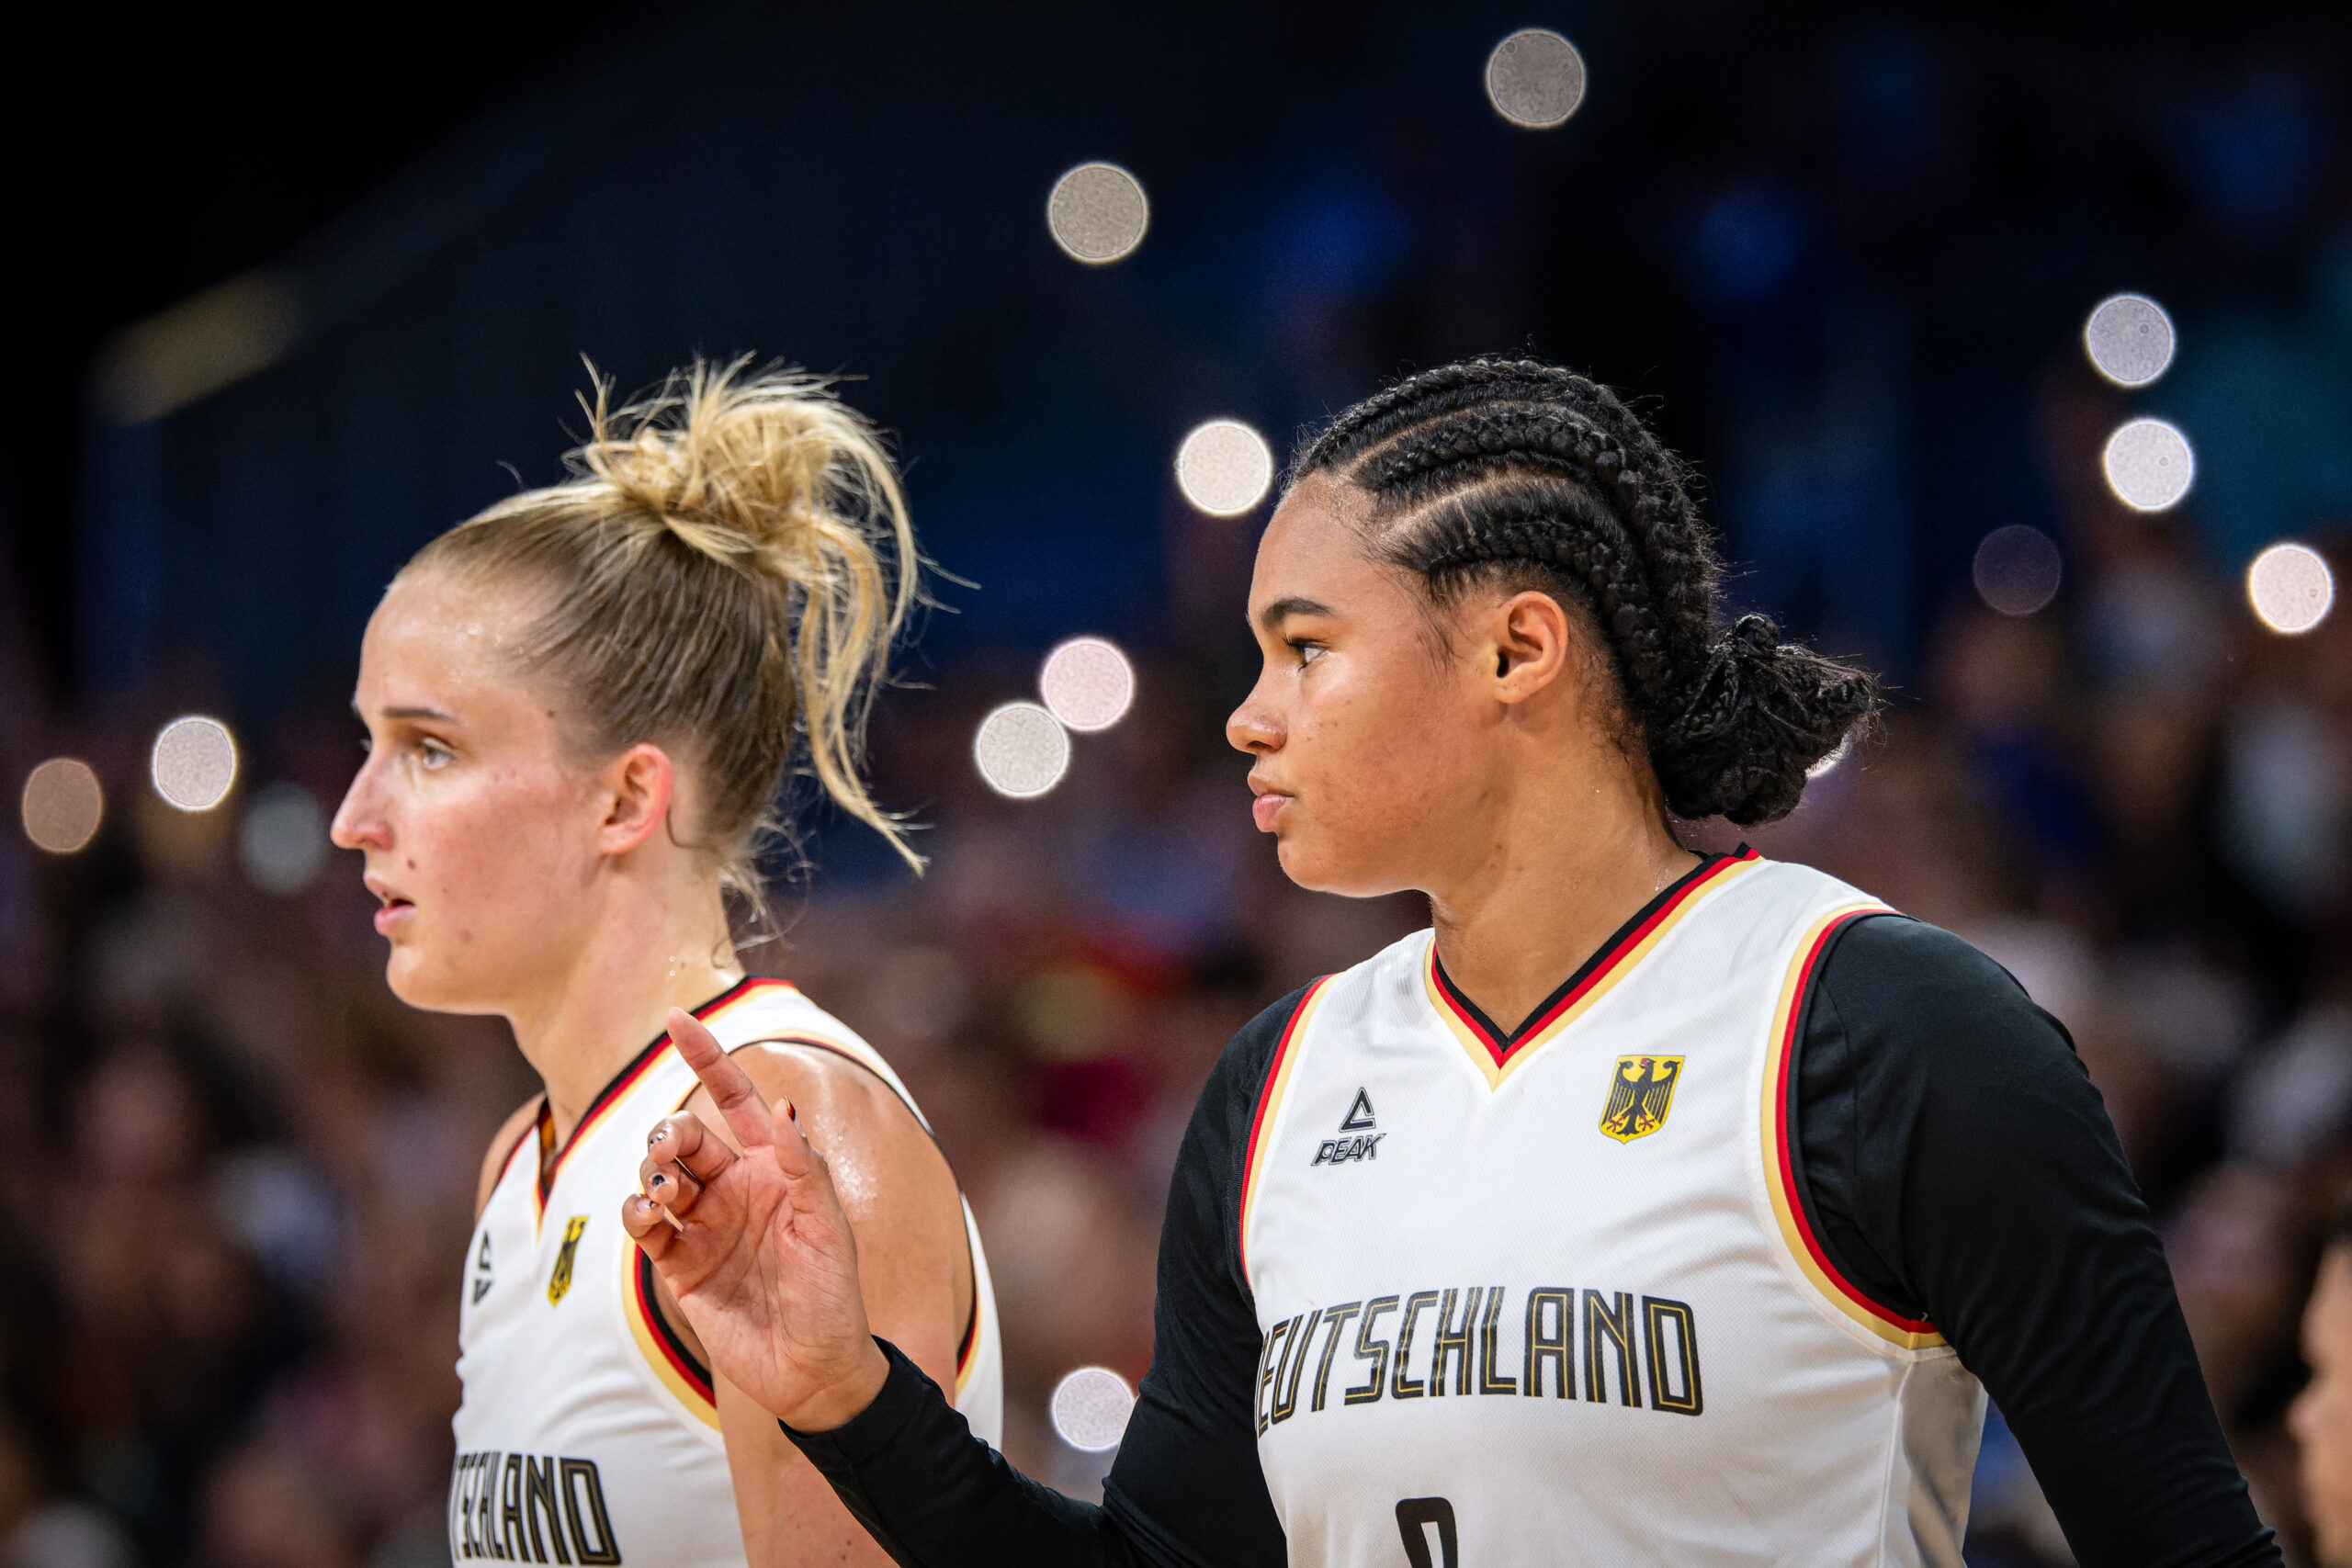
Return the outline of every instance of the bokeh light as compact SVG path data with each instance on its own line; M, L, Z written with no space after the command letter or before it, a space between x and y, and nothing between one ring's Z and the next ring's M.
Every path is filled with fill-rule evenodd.
M1058 246L1074 259L1091 265L1102 265L1125 257L1139 245L1148 226L1148 204L1140 183L1126 170L1107 163L1088 163L1070 169L1057 179L1048 197L1047 224Z
M1177 482L1189 502L1201 511L1214 516L1236 516L1255 507L1272 487L1274 458L1270 446L1252 427L1237 420L1220 419L1203 423L1186 434L1176 459Z
M1126 713L1136 691L1135 671L1129 660L1114 643L1095 636L1069 638L1052 649L1040 671L1040 690L1046 705L1063 725L1073 731L1091 732L1110 728Z
M2162 376L2173 359L2176 344L2173 324L2167 313L2154 301L2142 295L2125 293L2109 297L2094 309L2085 322L2084 338L2086 351L2096 370L2117 385L2132 388L2147 386Z
M167 724L158 735L151 755L151 774L155 790L167 803L184 811L204 811L218 806L233 785L237 769L237 749L229 728L218 720L204 716L188 716Z
M2054 598L2062 580L2061 558L2054 542L2041 531L2024 525L2011 525L1992 531L1981 541L1973 561L1972 577L1979 596L1987 606L2007 616L2027 616L2038 612Z
M1496 110L1514 124L1530 129L1549 129L1565 123L1579 107L1586 89L1586 68L1580 53L1565 37L1544 28L1525 28L1507 36L1491 53L1486 70L1487 93Z
M282 896L297 895L313 885L327 863L330 849L327 813L308 789L282 780L259 790L245 809L239 829L238 849L240 862L249 880L263 890Z
M990 712L979 726L974 743L975 761L984 780L999 793L1012 798L1031 798L1045 794L1058 784L1068 770L1071 751L1068 731L1050 711L1035 704L1022 702L1004 705Z
M71 854L84 848L96 834L104 815L103 791L95 771L86 763L73 758L57 758L44 761L32 770L24 785L20 805L23 827L28 838L38 847L54 854Z
M2246 594L2256 615L2270 630L2290 636L2315 629L2331 612L2335 592L2332 573L2324 558L2306 546L2282 542L2267 547L2255 558L2246 573Z
M1050 1399L1050 1416L1057 1433L1071 1447L1087 1451L1103 1451L1119 1446L1135 1403L1135 1396L1123 1378L1108 1369L1091 1366L1076 1369L1059 1380Z
M2194 479L2194 457L2187 438L2177 427L2158 418L2137 418L2119 427L2106 444L2102 458L2106 479L2119 499L2137 511L2156 512L2168 509L2185 497Z

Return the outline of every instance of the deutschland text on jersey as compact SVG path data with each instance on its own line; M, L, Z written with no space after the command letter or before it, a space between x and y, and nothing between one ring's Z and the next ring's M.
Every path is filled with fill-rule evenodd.
M458 1452L448 1502L449 1540L454 1559L684 1568L740 1568L745 1560L710 1376L657 1310L652 1266L620 1226L621 1202L636 1187L648 1132L693 1096L698 1082L665 1034L614 1078L539 1175L552 1131L546 1111L509 1153L476 1230L460 1299L461 1407L454 1421ZM913 1110L908 1092L878 1054L786 982L751 978L695 1012L727 1049L773 1041L831 1050L877 1075ZM954 1400L978 1435L995 1442L1001 1420L1000 1337L987 1263L967 1207L965 1221L974 1273L975 1306L959 1358Z
M1957 1564L1984 1396L1930 1324L1896 1316L1843 1280L1811 1232L1791 1168L1787 1072L1812 968L1838 923L1885 908L1820 873L1742 853L1712 859L1663 897L1508 1039L1452 987L1424 931L1308 990L1292 1017L1261 1089L1244 1172L1238 1244L1262 1334L1255 1392L1261 1461L1295 1564L1577 1562Z

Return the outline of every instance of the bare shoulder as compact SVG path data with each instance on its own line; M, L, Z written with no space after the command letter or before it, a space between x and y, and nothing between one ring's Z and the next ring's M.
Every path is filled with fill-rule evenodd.
M493 1137L484 1156L478 1181L475 1215L477 1222L516 1146L536 1122L544 1099L544 1095L534 1095L506 1120Z
M769 1040L730 1052L764 1101L790 1100L802 1134L825 1160L836 1192L854 1223L873 1223L907 1240L927 1235L931 1244L960 1251L963 1238L957 1184L944 1156L910 1107L884 1080L851 1057L814 1043ZM698 1089L684 1107L731 1145L737 1143L707 1091Z
M847 1154L884 1157L919 1153L938 1158L929 1135L903 1100L880 1077L850 1057L815 1043L767 1040L738 1047L729 1053L766 1103L788 1100L797 1112L804 1135L831 1160ZM734 1145L736 1141L718 1114L707 1090L698 1089L685 1106Z
M729 1054L767 1104L790 1100L802 1134L822 1157L830 1182L855 1232L859 1276L871 1327L907 1351L933 1378L951 1387L956 1371L959 1341L974 1320L977 1273L956 1177L927 1129L889 1083L852 1057L816 1043L773 1040L740 1047ZM685 1107L721 1136L735 1142L707 1091L698 1090Z

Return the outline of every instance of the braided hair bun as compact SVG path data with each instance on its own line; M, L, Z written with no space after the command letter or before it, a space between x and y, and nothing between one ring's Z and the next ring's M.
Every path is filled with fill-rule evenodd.
M1769 617L1750 615L1724 628L1717 601L1722 567L1690 492L1687 468L1610 389L1542 360L1483 358L1436 367L1346 410L1301 454L1292 479L1324 472L1371 494L1373 546L1381 558L1420 575L1436 601L1452 603L1474 585L1543 587L1583 614L1616 664L1624 712L1645 744L1671 812L1688 819L1721 815L1744 827L1781 818L1798 804L1810 768L1875 716L1879 687L1870 673L1781 640Z

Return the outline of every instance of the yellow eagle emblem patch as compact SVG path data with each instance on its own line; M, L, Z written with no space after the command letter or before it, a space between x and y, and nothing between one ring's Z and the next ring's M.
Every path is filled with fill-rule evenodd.
M1620 1056L1616 1061L1610 1093L1599 1127L1606 1135L1623 1144L1656 1132L1664 1124L1685 1058L1681 1056L1645 1055Z
M559 1304L572 1283L576 1249L589 1217L585 1215L571 1216L567 1223L563 1239L548 1283L548 1298L551 1304Z

